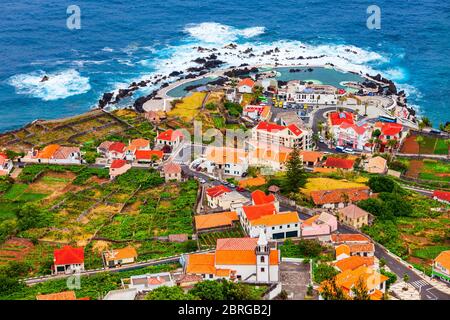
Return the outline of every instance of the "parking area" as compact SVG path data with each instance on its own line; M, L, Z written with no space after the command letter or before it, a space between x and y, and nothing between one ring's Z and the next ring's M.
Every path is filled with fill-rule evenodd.
M289 297L294 300L304 300L310 281L311 276L310 273L310 264L308 263L306 264L302 262L280 262L280 272L282 288L284 290L287 292Z

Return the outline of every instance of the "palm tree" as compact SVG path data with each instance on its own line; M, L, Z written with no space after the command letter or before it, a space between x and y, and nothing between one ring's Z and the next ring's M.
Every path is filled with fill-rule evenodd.
M389 146L389 150L392 154L393 150L397 144L397 140L393 139L389 140L387 143L388 148Z

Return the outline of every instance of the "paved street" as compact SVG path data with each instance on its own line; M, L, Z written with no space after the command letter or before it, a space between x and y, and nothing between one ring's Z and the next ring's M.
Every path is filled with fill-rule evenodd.
M290 297L291 293L293 295L292 300L304 300L310 280L310 264L305 264L302 262L280 262L280 278L283 290L287 290L286 291Z

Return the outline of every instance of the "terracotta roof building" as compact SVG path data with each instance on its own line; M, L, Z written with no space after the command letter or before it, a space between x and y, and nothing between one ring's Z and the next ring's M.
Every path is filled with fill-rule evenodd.
M334 168L344 170L349 170L349 171L353 170L354 162L355 164L354 160L348 159L336 158L332 157L328 157L324 163L324 167L329 168Z
M450 250L446 250L448 251L443 251L433 260L432 275L433 277L437 277L447 282L450 282Z
M350 205L341 209L339 209L337 213L340 221L357 229L361 228L365 225L369 225L369 218L370 214L366 211L353 204L350 204Z
M168 162L170 163L165 164L163 168L164 177L166 182L174 180L177 181L181 181L182 179L182 170L180 165L173 162Z
M209 230L209 229L229 227L233 227L235 222L239 221L238 215L234 210L230 212L225 212L210 214L199 215L195 215L194 220L195 218L195 226L197 231Z
M360 187L352 188L330 190L326 190L312 191L310 195L314 204L319 207L331 209L342 208L352 203L367 199L370 197L370 189L365 186Z
M185 273L201 275L205 279L217 279L224 278L234 280L240 280L248 282L258 282L271 283L278 282L279 278L279 268L280 256L279 251L276 247L276 243L272 242L268 242L262 231L259 238L236 238L218 239L217 241L215 253L191 254L187 257L185 268Z
M54 258L53 262L52 270L54 274L59 273L72 273L77 272L84 271L84 248L74 248L70 246L64 246L63 248L54 250Z
M103 252L103 254L105 265L108 267L114 267L118 265L133 263L135 262L138 256L136 249L132 247L125 247L127 248L115 249Z

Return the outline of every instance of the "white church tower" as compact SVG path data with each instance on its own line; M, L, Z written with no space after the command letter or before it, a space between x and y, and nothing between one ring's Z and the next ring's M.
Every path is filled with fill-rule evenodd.
M256 282L270 282L270 266L269 262L270 254L270 250L267 239L266 235L263 228L261 228L259 238L257 242L256 251Z

